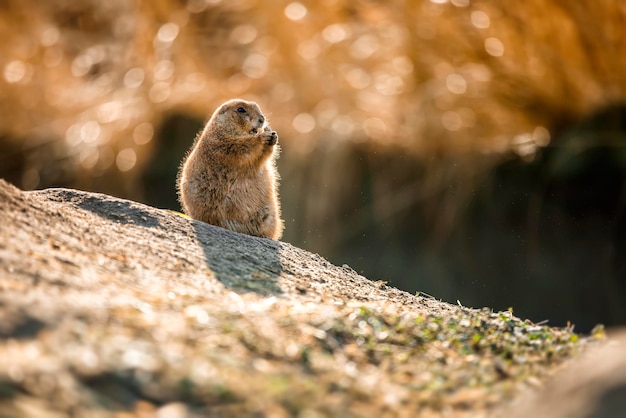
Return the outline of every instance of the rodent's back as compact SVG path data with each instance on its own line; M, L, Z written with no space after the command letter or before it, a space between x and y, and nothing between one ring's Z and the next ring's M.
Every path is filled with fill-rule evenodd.
M256 103L235 99L222 104L214 113L183 161L180 169L177 183L180 202L184 212L193 218L218 226L247 234L277 239L281 238L284 225L282 220L277 190L279 177L275 167L275 160L277 156L277 134L267 125L265 117Z

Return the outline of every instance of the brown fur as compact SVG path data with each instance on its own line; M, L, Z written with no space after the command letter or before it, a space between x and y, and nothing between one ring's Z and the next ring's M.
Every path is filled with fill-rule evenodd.
M218 226L242 233L274 239L280 239L284 227L277 192L279 178L274 164L279 151L277 143L278 135L271 130L257 103L234 99L224 103L216 110L184 159L179 172L177 184L180 203L185 213L194 218Z

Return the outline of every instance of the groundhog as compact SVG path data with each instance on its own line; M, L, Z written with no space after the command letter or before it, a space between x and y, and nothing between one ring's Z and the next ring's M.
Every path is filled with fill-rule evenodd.
M277 133L271 129L265 117L256 103L234 98L224 103L215 111L206 125L196 138L180 167L177 182L178 195L183 211L192 218L211 224L238 232L277 240L281 238L284 226L277 191L279 177L275 165L279 150Z

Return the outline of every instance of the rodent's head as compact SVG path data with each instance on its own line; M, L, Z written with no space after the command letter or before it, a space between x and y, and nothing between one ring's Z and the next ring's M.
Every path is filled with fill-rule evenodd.
M219 121L221 126L225 125L231 127L236 127L239 133L248 135L249 134L255 135L263 130L266 122L265 117L256 103L239 99L233 99L222 104L215 113L215 118Z

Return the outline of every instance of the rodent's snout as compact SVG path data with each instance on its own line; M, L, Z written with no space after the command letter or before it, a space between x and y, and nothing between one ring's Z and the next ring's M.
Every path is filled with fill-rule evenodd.
M250 133L257 134L261 128L263 128L265 121L265 117L262 115L260 115L257 120L253 123L253 127Z
M265 124L265 116L261 115L259 115L259 117L255 120L253 119L251 120L252 124L252 130L250 130L250 133L256 134L262 129L264 124Z

